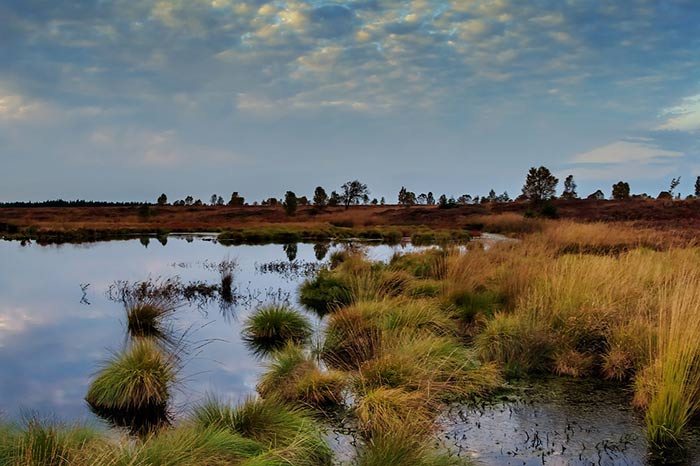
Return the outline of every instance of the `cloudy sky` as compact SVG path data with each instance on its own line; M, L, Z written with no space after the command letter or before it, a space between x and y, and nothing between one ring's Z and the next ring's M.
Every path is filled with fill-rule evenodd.
M164 191L173 199L190 194L207 200L213 192L229 196L235 189L250 199L281 195L288 189L308 195L318 183L331 189L354 177L367 182L373 194L393 200L402 184L417 192L482 195L492 189L518 194L528 167L545 165L561 177L574 173L581 195L609 187L617 179L629 181L633 192L659 193L674 176L682 176L681 192L689 193L700 170L700 3L696 0L531 0L429 0L283 1L246 0L0 0L0 200L36 200L59 197L116 200L151 200Z

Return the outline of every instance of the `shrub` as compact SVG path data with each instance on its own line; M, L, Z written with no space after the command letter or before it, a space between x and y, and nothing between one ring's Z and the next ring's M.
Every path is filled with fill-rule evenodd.
M307 319L297 311L281 305L272 305L260 308L247 319L242 331L244 342L257 354L264 354L281 349L289 343L300 344L307 343L312 333L311 325Z

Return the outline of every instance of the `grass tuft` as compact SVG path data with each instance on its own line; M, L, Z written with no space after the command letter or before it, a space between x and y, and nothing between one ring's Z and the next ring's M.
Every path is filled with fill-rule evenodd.
M259 308L247 320L242 331L244 342L257 354L267 354L284 348L288 343L299 344L304 344L308 342L312 332L311 324L302 314L284 305L272 305Z

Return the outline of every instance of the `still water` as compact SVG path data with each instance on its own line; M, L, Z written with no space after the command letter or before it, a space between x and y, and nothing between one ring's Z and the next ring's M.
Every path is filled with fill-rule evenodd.
M123 346L126 336L124 307L119 303L111 301L107 295L110 286L119 280L134 282L149 279L179 277L183 282L198 281L215 284L221 279L216 265L225 260L235 260L234 287L240 297L239 304L223 311L216 300L204 306L185 306L178 311L175 324L181 333L185 333L193 348L204 345L186 357L174 401L176 414L211 393L235 402L253 393L264 364L244 346L240 335L242 323L257 305L267 302L288 300L296 306L298 286L305 278L303 273L293 273L286 269L266 270L264 265L295 262L302 272L318 266L322 251L310 244L243 246L226 247L216 243L212 236L170 236L164 245L154 239L105 242L78 245L42 246L34 244L23 246L18 242L0 241L0 415L6 419L17 419L26 411L68 420L94 420L84 400L91 377L101 362ZM385 261L396 250L409 250L410 246L366 246L369 257ZM309 312L310 319L318 325L318 318ZM327 254L345 245L333 245Z

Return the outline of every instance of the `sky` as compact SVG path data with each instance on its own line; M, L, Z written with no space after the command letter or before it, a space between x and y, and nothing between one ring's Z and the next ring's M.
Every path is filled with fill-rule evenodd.
M153 200L163 191L172 200L190 195L207 201L214 192L227 199L234 190L250 201L284 194L287 189L309 197L318 184L329 191L354 178L367 183L372 195L394 201L402 185L417 193L485 195L491 189L518 195L529 167L545 165L561 179L573 173L581 196L600 188L609 195L613 182L627 180L633 193L657 194L669 186L671 178L681 176L680 193L689 194L700 171L700 1L487 0L360 0L343 2L307 0L0 0L0 201L54 199Z

